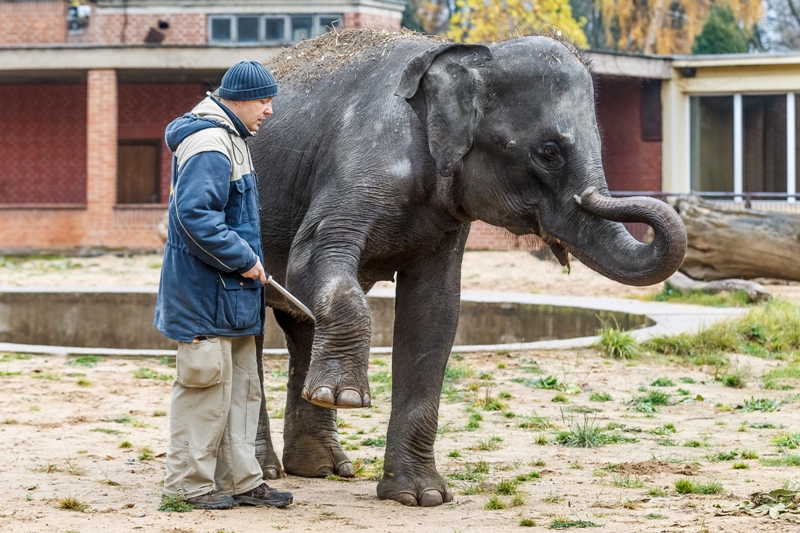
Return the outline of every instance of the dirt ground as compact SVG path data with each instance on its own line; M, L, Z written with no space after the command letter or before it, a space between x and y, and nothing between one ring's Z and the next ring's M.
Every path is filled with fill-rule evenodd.
M763 390L760 374L785 363L739 356L738 364L748 383L739 390L712 380L714 368L672 364L662 360L607 361L590 351L478 353L453 356L441 404L436 456L439 471L451 481L456 501L438 508L409 508L376 499L374 475L380 464L390 409L390 356L373 356L370 365L374 408L339 412L341 441L363 470L357 481L287 477L270 484L294 492L296 503L285 510L244 508L213 512L167 513L158 511L164 471L170 388L175 369L157 359L103 359L85 366L59 356L1 356L0 372L0 532L120 533L134 531L196 533L335 530L414 531L544 531L557 519L591 522L612 532L765 532L798 530L798 525L766 518L715 516L718 507L731 508L754 492L774 490L800 478L800 468L764 465L785 455L773 441L778 435L800 435L800 380L782 380L793 390ZM575 264L571 276L522 252L471 252L466 257L463 288L579 295L636 296L656 290L628 288L606 280ZM159 256L105 257L31 262L0 267L0 285L157 285ZM274 442L280 456L287 360L279 357L265 360L266 386ZM599 427L618 442L590 449L559 445L559 433L582 426ZM646 390L667 392L670 403L651 413L636 411L626 402ZM722 493L712 495L678 495L673 484L680 479L722 484ZM745 399L775 399L776 412L745 412ZM516 493L495 497L506 509L487 509L494 494L520 475ZM58 508L65 497L89 506L82 513ZM589 399L602 392L611 396L607 402ZM659 378L669 378L663 388L650 385ZM535 522L535 527L521 527L523 518ZM557 389L534 388L546 381ZM789 295L798 287L782 285Z

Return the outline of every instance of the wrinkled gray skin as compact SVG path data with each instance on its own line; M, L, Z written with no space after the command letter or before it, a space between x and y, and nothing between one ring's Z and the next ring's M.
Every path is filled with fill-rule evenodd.
M358 61L325 76L310 89L283 83L273 117L267 120L252 145L263 211L262 228L267 271L315 311L315 325L270 288L266 298L285 333L291 357L285 418L283 463L286 473L304 476L353 475L353 467L338 442L335 408L370 406L367 372L371 325L365 292L377 281L396 279L396 312L392 364L392 405L382 481L377 486L378 497L413 505L434 506L452 500L452 493L435 468L434 450L441 385L458 321L462 256L471 221L481 220L519 234L537 234L564 263L568 252L605 276L633 286L658 283L678 269L685 251L685 233L679 218L664 203L646 199L612 200L607 198L590 72L565 44L543 37L524 37L492 46L444 44L410 36L392 43L382 59ZM263 408L257 451L267 478L280 476L281 466L270 444L266 412ZM648 222L657 235L650 246L634 241L618 221Z

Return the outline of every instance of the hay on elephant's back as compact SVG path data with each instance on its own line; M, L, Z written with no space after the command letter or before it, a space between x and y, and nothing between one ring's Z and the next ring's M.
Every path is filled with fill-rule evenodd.
M398 32L385 30L367 29L347 29L331 31L317 38L302 41L294 46L286 50L266 64L280 83L300 83L308 88L325 75L358 61L366 59L374 59L385 56L397 40L404 38L428 39L437 42L446 42L440 38L427 36L419 33L404 29Z

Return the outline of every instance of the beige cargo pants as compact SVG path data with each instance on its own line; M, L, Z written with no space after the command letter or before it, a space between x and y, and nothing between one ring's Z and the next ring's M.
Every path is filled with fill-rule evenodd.
M239 494L253 489L262 483L262 470L255 456L255 442L262 391L258 375L254 336L232 338L214 337L190 343L179 343L177 354L177 377L172 389L170 416L170 437L166 463L166 476L163 493L167 495L190 498L205 494L213 490L232 495Z

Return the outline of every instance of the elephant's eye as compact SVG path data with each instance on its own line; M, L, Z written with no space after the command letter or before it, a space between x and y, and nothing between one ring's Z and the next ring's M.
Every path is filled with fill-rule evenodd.
M543 151L544 155L550 158L556 158L558 155L558 151L556 147L551 145L546 145L543 149Z
M564 162L560 148L555 142L547 142L540 147L540 151L541 157L546 166L552 169L560 168Z

